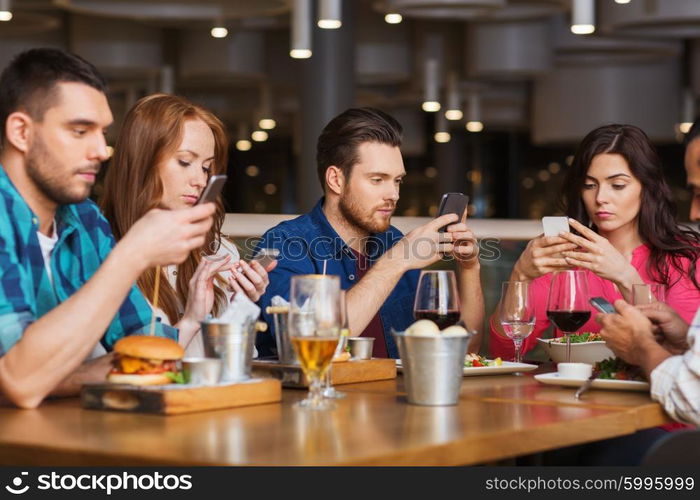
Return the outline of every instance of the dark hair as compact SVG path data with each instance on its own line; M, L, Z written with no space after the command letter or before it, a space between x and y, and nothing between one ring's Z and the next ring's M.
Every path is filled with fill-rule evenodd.
M1 142L4 138L6 121L9 115L19 110L23 110L35 120L41 121L46 110L52 106L56 97L55 85L62 82L76 82L88 85L104 93L106 89L106 82L93 65L76 55L61 50L49 48L38 48L25 51L16 55L0 76L0 123L2 127Z
M374 142L399 147L402 141L402 127L393 117L377 109L367 107L363 108L351 108L332 119L324 128L318 139L317 146L317 164L318 176L322 186L325 190L325 175L328 167L333 166L340 168L346 178L350 176L353 165L358 162L357 147L363 143Z
M695 275L696 261L700 255L700 235L692 231L680 229L676 220L677 209L671 191L663 175L661 160L645 133L636 126L615 124L600 127L590 132L581 142L565 178L560 200L560 207L568 216L576 219L585 225L589 225L590 221L582 199L582 192L588 170L594 157L600 154L618 154L624 157L632 174L642 185L640 208L638 216L638 229L641 240L650 248L650 258L647 264L647 271L654 280L668 287L672 285L668 277L669 263L682 275L689 274L696 289L700 287ZM683 267L684 260L689 261L689 271Z
M687 147L691 142L700 137L700 117L694 121L694 122L690 129L684 138L684 147Z

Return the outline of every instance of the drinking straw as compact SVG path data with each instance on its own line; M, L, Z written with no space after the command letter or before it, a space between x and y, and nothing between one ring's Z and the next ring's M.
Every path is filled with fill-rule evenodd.
M158 306L159 286L161 270L160 266L157 266L156 269L155 283L154 287L153 304L153 308L149 335L153 336L155 333L156 311Z
M327 264L327 260L324 260L323 263L323 270L322 274L325 275L326 275Z

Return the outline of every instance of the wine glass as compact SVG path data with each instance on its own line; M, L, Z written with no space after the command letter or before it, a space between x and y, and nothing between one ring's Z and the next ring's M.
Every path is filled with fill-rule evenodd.
M458 322L460 318L460 304L454 271L438 270L428 270L420 273L413 310L415 320L428 319L434 321L441 330Z
M316 410L332 409L335 405L323 399L321 379L330 365L338 343L340 326L340 281L338 276L324 275L300 275L292 277L290 289L289 326L290 339L302 369L310 385L308 397L294 406Z
M566 357L568 363L571 359L571 340L570 336L580 329L590 318L591 312L589 305L589 297L587 277L585 271L577 270L556 271L552 276L547 305L547 318L567 336L567 352Z
M499 320L507 337L513 340L515 351L515 362L520 363L522 359L522 347L524 339L528 337L533 331L535 323L535 315L533 303L531 295L529 282L523 281L511 281L502 283L502 288L500 306Z
M340 295L340 315L341 319L340 336L337 347L334 353L334 358L341 355L344 351L347 344L347 340L350 335L347 313L346 292L347 291L341 290ZM339 399L347 397L344 392L338 391L333 387L331 378L332 378L333 361L331 363L324 375L324 383L323 393L324 398Z
M641 305L650 304L654 302L665 302L665 290L664 285L656 283L650 284L633 284L632 303L634 305Z

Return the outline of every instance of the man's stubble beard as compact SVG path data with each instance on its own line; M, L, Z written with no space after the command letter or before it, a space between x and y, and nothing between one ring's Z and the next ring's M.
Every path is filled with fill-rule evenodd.
M58 205L62 205L78 203L84 201L89 195L89 191L84 195L79 196L70 192L69 185L69 181L73 178L73 173L62 172L60 164L50 152L41 138L37 135L33 144L27 153L26 162L26 170L28 176L47 199L51 200Z
M372 217L373 213L366 217L363 213L362 209L350 193L341 195L339 202L339 210L341 214L349 224L369 234L374 233L379 233L387 231L390 226L390 218L384 223L375 222Z

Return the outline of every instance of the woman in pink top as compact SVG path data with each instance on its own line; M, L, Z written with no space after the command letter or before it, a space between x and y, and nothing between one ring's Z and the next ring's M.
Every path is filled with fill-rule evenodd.
M621 297L630 302L634 283L662 283L666 289L666 302L689 323L700 304L700 274L695 266L700 253L700 237L694 232L679 228L675 219L676 209L670 189L663 176L661 162L645 133L639 128L628 125L609 125L595 129L584 138L564 181L560 206L570 219L570 226L580 234L566 233L552 237L541 236L531 240L514 266L509 280L530 281L536 307L536 324L532 334L523 342L523 354L533 348L537 340L551 324L545 315L551 272L574 268L586 270L591 296L603 296L611 302ZM505 336L499 323L497 309L491 317L490 351L492 355L512 359L514 355L513 341ZM580 331L599 331L594 312Z

